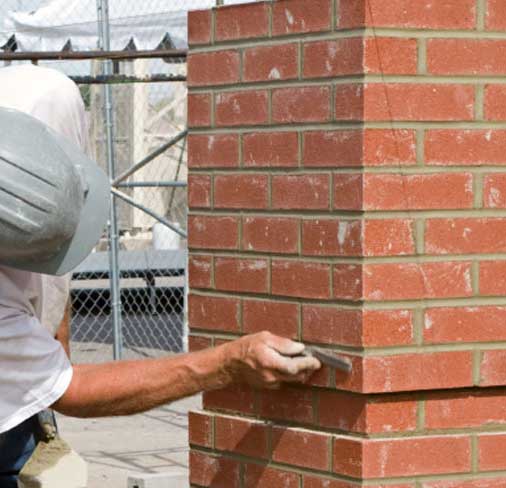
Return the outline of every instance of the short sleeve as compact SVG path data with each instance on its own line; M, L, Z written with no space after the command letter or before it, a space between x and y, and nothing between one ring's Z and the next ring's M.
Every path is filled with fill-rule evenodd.
M40 314L42 324L54 337L64 317L70 294L70 286L71 276L68 274L64 276L58 276L42 275L42 300Z
M23 315L0 319L0 433L8 431L56 402L65 392L70 384L72 377L72 367L60 343L54 339L35 317Z

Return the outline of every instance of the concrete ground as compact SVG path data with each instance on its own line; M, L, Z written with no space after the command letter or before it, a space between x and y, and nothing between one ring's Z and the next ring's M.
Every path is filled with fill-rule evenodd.
M75 419L58 416L60 432L63 438L88 462L89 474L88 488L126 488L128 473L152 473L167 472L173 470L188 471L188 458L187 411L200 408L201 398L196 396L146 413L124 418L90 419Z

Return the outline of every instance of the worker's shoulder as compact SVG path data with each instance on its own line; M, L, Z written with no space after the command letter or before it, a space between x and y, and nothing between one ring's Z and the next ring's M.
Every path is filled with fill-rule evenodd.
M36 90L42 92L46 91L75 90L77 85L66 75L60 71L51 68L29 64L24 64L0 68L0 83L11 81L19 85L30 85L31 90Z

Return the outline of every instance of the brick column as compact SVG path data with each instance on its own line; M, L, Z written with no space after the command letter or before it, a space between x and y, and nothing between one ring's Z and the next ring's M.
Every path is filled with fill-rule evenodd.
M506 482L506 213L506 0L279 0L190 13L189 102L189 169L190 321L193 349L211 346L244 334L265 329L346 354L353 360L353 373L348 376L323 369L306 387L287 386L276 392L261 392L242 387L206 394L203 412L191 414L191 483L199 487L349 488L361 485L396 488L503 488Z

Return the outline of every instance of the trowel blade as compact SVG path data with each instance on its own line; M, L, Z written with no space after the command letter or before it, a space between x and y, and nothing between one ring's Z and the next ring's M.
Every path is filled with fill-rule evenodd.
M336 353L312 346L306 346L304 353L305 355L312 356L319 360L322 363L334 369L337 369L349 373L352 371L352 365L351 361L347 358L337 355Z

